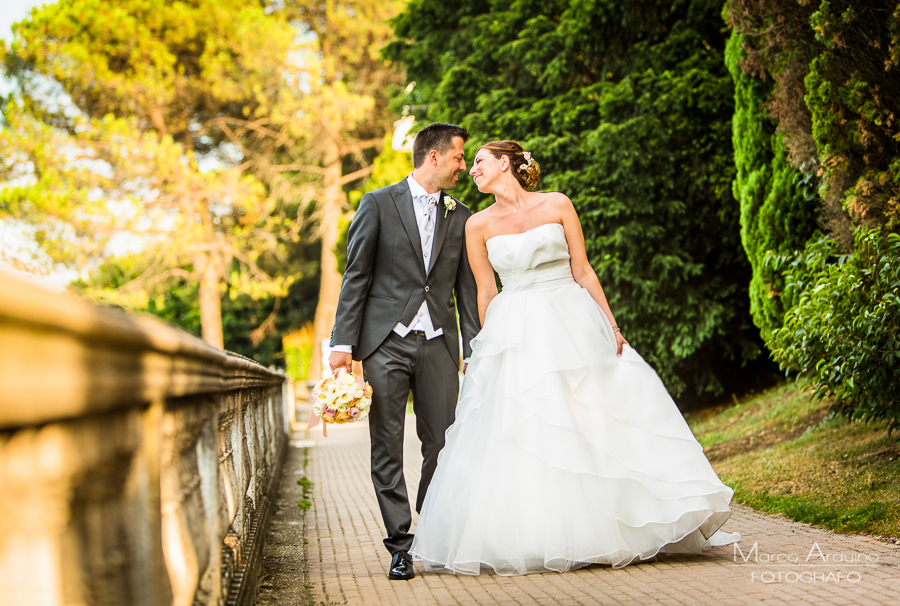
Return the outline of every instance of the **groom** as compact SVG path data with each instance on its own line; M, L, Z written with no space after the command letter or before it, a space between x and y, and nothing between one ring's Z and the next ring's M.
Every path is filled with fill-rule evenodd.
M388 578L399 581L415 577L409 550L414 536L410 534L411 514L403 471L403 434L408 393L412 390L417 432L424 458L415 509L420 511L444 441L445 430L453 423L459 387L459 339L456 316L458 311L465 359L471 354L470 341L480 329L476 301L476 285L466 256L465 225L471 211L442 192L454 188L461 172L466 169L463 147L468 135L466 128L436 122L419 131L413 142L413 172L401 182L363 195L349 230L347 260L332 336L331 369L350 368L351 359L361 360L366 381L373 387L373 400L369 418L371 449L371 475L387 533L384 543L392 556Z

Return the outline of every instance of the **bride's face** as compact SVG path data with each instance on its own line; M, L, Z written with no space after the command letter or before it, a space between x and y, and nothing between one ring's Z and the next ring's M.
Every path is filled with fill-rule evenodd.
M485 149L480 149L476 155L470 173L479 191L483 193L490 193L496 190L502 179L505 169L509 164L508 159L504 156L498 159L492 153Z

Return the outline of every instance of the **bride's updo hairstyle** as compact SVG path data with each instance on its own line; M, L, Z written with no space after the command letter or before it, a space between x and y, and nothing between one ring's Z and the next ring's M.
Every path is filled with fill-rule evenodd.
M508 140L494 141L485 144L479 149L485 149L498 159L505 155L509 158L512 172L522 187L527 191L535 191L541 175L540 167L537 161L517 142Z

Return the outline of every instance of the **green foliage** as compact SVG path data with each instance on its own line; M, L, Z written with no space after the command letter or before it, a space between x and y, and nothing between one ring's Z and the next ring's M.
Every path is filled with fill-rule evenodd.
M372 170L366 182L364 189L351 191L349 197L354 208L358 207L359 202L365 192L388 186L396 183L411 173L413 169L411 153L394 150L391 145L391 133L385 137L383 144L383 150L372 162Z
M821 197L824 203L822 221L831 235L846 247L852 245L852 225L883 226L895 232L900 225L900 203L895 193L900 182L896 160L900 151L900 126L896 114L896 100L900 95L900 80L895 76L900 42L900 13L895 5L877 0L816 0L808 3L794 0L730 0L729 15L748 55L740 60L743 68L761 79L775 83L767 107L788 144L792 164L796 166L812 161L817 165Z
M313 342L314 337L312 322L304 324L301 328L283 334L281 341L284 352L286 374L295 381L306 380L310 377L310 369L314 351Z
M312 353L312 344L306 344L300 347L292 346L284 348L285 373L292 379L296 381L308 379L309 370Z
M307 510L311 508L312 504L309 498L311 494L313 483L305 476L297 480L297 484L301 487L302 495L298 503L298 507L304 510Z
M313 273L303 279L292 284L284 297L254 300L248 296L223 297L222 310L225 349L248 357L266 366L286 367L287 361L281 342L281 334L312 320L317 300L317 276ZM186 282L177 282L169 287L166 292L153 298L145 310L197 336L201 335L199 310L196 304L197 296L197 286ZM256 340L251 336L271 316L273 325Z
M83 270L94 268L129 243L128 251L142 251L144 271L117 289L89 290L90 296L128 307L144 307L176 279L199 282L204 339L221 347L221 315L217 296L225 289L257 299L284 294L295 276L272 276L261 270L260 257L282 255L285 247L271 233L292 227L260 174L250 175L235 157L236 144L249 144L249 135L234 132L234 121L255 120L277 123L297 101L287 85L295 31L280 13L252 0L187 0L175 3L128 0L67 0L32 10L27 20L15 25L12 45L3 48L4 71L18 86L2 110L4 127L0 132L0 179L17 183L0 192L0 216L25 223L35 232L41 249L54 262Z
M319 246L309 234L314 227L310 222L298 242L287 242L288 273L301 277L291 283L283 297L256 299L226 286L222 298L222 318L224 330L224 347L267 366L286 366L281 334L300 328L312 319L318 298L318 278L317 274ZM143 305L121 305L125 310L148 312L196 336L202 334L197 283L183 278L171 280ZM123 255L108 260L97 268L84 280L79 280L72 284L73 288L85 293L100 291L114 292L127 287L134 277L145 272L147 259L141 255ZM281 260L264 258L260 260L264 269L273 273Z
M814 231L818 204L813 175L796 170L788 163L782 137L775 133L775 124L769 117L766 107L770 100L771 80L763 82L743 72L742 63L747 56L743 47L744 37L735 30L728 41L725 58L735 84L735 107L732 126L736 175L733 187L734 196L741 204L741 240L753 270L749 293L751 314L765 341L771 348L771 333L782 326L785 309L781 296L784 286L784 276L765 260L770 253L782 254L801 250Z
M391 146L391 136L389 133L385 138L383 150L372 162L372 171L363 188L351 191L348 196L350 202L354 210L358 207L360 200L365 192L381 188L398 182L412 172L412 162L411 153L395 151ZM342 219L340 225L339 237L334 251L338 262L338 272L343 273L346 268L347 235L352 217L352 213L346 213Z
M811 63L805 83L806 93L805 101L812 115L812 131L825 169L825 184L829 195L843 201L843 205L857 224L882 227L895 231L900 230L900 202L897 193L900 188L900 118L896 115L900 86L896 73L896 64L900 47L900 11L896 5L874 0L822 0L809 21L822 50Z
M280 114L276 127L264 120L248 121L240 125L239 132L244 133L252 144L257 136L267 141L263 147L277 151L275 160L259 163L261 173L283 173L276 180L275 190L286 199L303 199L315 204L321 250L319 301L313 325L313 343L320 343L331 334L340 291L341 278L335 253L343 216L349 210L348 191L362 182L369 173L371 160L378 152L392 121L388 109L386 90L401 83L401 74L381 57L380 50L393 33L388 21L398 13L406 0L354 0L350 2L322 2L318 0L265 0L272 12L284 12L299 32L291 76L300 93L298 106ZM321 369L321 357L313 354L309 373L317 376ZM252 145L247 158L256 158Z
M793 258L772 258L776 265L785 267L787 274L786 295L796 301L785 316L784 326L774 333L774 356L786 368L795 369L812 383L816 398L835 396L835 412L855 420L886 424L889 432L900 427L900 319L900 234L883 236L876 230L859 229L854 253L846 256L837 255L837 243L824 238L812 243L803 254Z
M806 177L805 189L817 183L820 202L817 219L826 231L829 239L812 242L799 254L790 251L807 234L793 226L783 232L791 245L780 248L766 245L758 234L750 234L748 252L756 268L761 254L766 277L787 271L780 308L786 310L783 328L766 334L766 327L777 328L777 308L771 318L754 314L781 365L809 376L818 396L835 395L835 410L853 419L886 423L890 431L898 427L897 382L896 235L900 228L900 124L895 114L900 91L896 70L900 40L900 14L896 4L876 1L822 0L801 3L790 0L731 0L730 15L747 55L734 61L764 82L772 78L772 92L765 105L784 137L793 165L816 170L815 178ZM737 157L738 164L748 161L749 154Z
M734 172L730 132L734 90L723 59L726 38L721 18L722 3L711 0L624 3L607 0L588 2L445 3L437 0L414 0L395 23L398 39L387 51L404 64L417 86L403 102L413 105L428 102L428 121L452 121L470 128L469 158L480 143L493 139L521 140L545 168L544 189L563 191L573 200L585 230L587 251L625 335L657 369L671 391L691 395L717 393L726 377L738 375L740 364L757 356L760 346L748 318L746 296L750 270L740 246L738 209L730 190ZM470 206L483 207L489 203L467 179L458 189L458 196Z

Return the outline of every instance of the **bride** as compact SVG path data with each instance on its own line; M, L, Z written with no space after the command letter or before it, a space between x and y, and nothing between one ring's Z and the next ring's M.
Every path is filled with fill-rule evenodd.
M422 508L411 553L429 569L476 575L483 571L507 575L569 570L594 563L620 567L664 553L691 553L740 539L717 531L729 517L732 491L719 480L658 376L622 336L600 284L587 259L581 226L570 199L561 193L534 193L540 173L539 164L515 141L495 141L479 148L470 172L480 192L494 194L495 204L469 218L465 228L468 257L478 285L478 309L483 328L472 341L473 351L461 391L455 422L447 431L446 443ZM494 271L500 275L503 291L498 293Z

